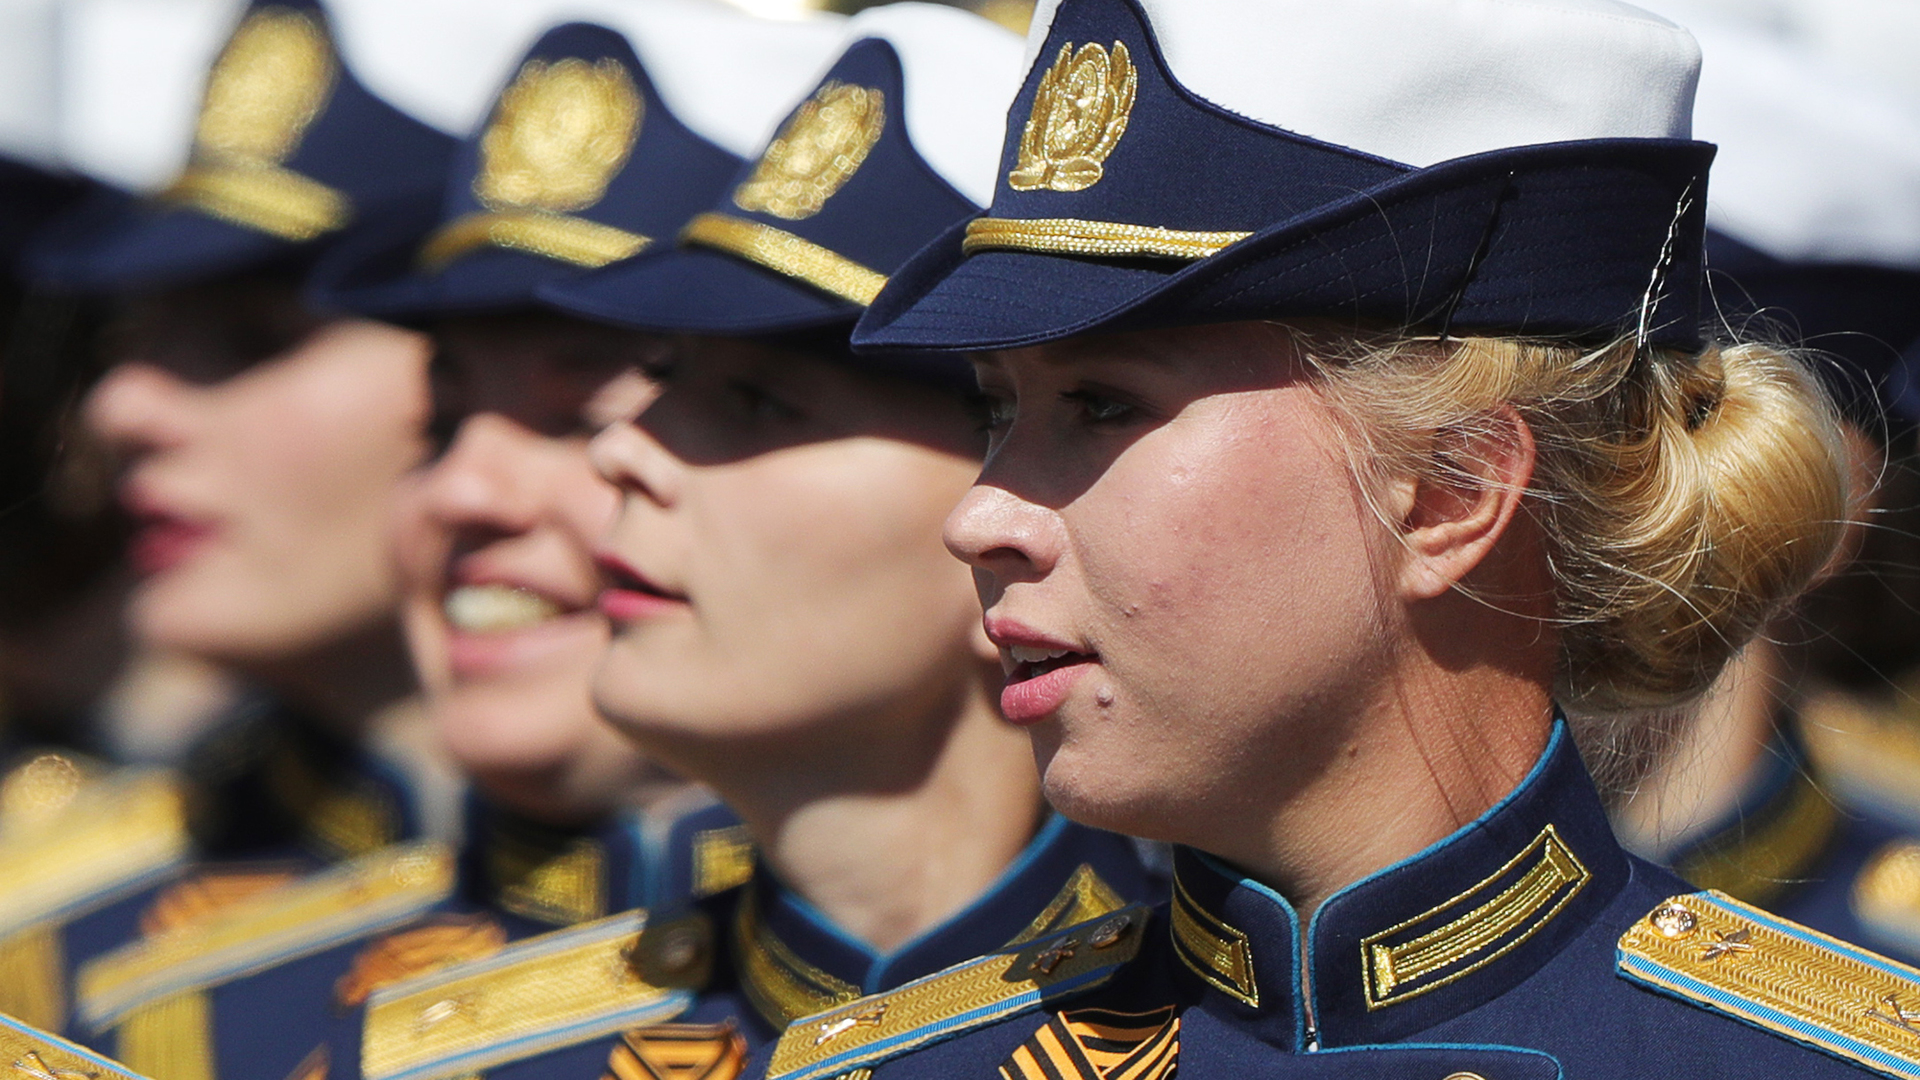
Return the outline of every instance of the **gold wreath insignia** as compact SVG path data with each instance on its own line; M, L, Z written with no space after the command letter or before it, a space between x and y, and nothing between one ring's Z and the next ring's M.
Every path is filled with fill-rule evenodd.
M529 60L499 100L493 120L481 140L482 167L474 182L475 193L490 210L535 209L559 212L579 210L598 202L629 156L638 136L644 113L644 100L623 64L608 58L590 64L577 57L552 62Z
M825 204L859 169L884 130L886 119L884 94L881 90L829 81L797 111L768 146L749 178L734 192L734 202L743 210L762 212L788 220L800 220L818 213Z
M1076 51L1071 43L1063 45L1054 64L1040 80L1019 147L1017 165L1008 178L1012 189L1024 191L1042 189L1073 193L1093 186L1104 176L1104 163L1126 130L1137 91L1138 77L1125 44L1115 41L1111 52L1097 44L1085 44Z
M337 64L326 30L311 13L271 5L254 11L235 31L211 72L196 133L197 156L236 163L277 165L293 153L309 125L325 105L337 77Z

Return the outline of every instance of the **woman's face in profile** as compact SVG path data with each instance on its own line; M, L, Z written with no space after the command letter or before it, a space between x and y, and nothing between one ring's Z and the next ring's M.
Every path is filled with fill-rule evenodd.
M595 440L595 462L625 493L621 512L605 548L612 586L603 605L614 622L614 638L595 683L596 698L609 717L697 779L705 756L803 739L811 751L842 742L848 754L869 756L896 747L903 762L942 741L923 722L976 688L990 659L969 574L941 545L941 522L978 471L979 418L960 395L866 374L832 359L746 340L689 337L656 372L660 395L634 424L617 424Z
M1238 324L1087 339L985 356L976 367L994 410L992 445L982 477L946 522L947 546L974 567L989 630L1009 674L1002 709L1032 732L1049 800L1072 818L1121 831L1204 846L1214 832L1267 826L1257 812L1315 773L1351 737L1342 724L1375 689L1392 647L1392 613L1381 570L1391 548L1357 486L1336 416L1312 384L1287 330L1264 324Z
M117 363L87 400L87 421L127 462L120 495L137 526L131 553L142 580L130 605L134 631L153 644L241 665L268 664L360 633L392 614L397 589L387 550L389 507L395 484L425 452L427 342L422 335L382 323L356 319L321 319L303 312L293 284L254 282L204 286L153 297L131 305L112 353Z

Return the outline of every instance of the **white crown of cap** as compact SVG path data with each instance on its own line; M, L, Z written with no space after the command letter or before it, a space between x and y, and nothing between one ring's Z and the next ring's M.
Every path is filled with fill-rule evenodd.
M172 181L187 164L207 74L246 6L245 0L61 0L58 71L59 154L69 168L106 183L131 190L154 190Z
M990 203L997 179L1008 110L1025 73L1021 38L989 20L954 8L911 0L867 9L848 20L846 44L870 37L887 41L901 58L905 90L901 111L910 142L923 160L961 193L982 207Z
M670 110L691 129L741 157L759 148L787 102L815 75L837 45L844 17L825 15L785 22L762 19L710 0L326 0L335 16L343 52L361 81L389 102L450 133L468 135L482 122L526 51L547 31L568 21L601 24L626 36Z
M1663 13L1690 26L1706 55L1695 114L1699 137L1719 144L1709 196L1708 222L1713 227L1776 258L1794 262L1861 263L1920 270L1920 114L1882 82L1827 50L1819 39L1802 36L1791 23L1766 22L1724 10L1725 4L1659 0ZM1920 51L1920 17L1905 24L1908 56ZM1896 19L1882 28L1882 36L1898 38L1903 25Z
M1617 137L1687 138L1700 53L1688 32L1655 15L1616 0L1139 0L1174 78L1191 92L1234 113L1302 135L1417 167L1517 145ZM1035 60L1061 0L1041 0L1028 41Z
M57 0L13 0L0 4L0 156L57 171L62 165L59 143L57 104L56 30L58 23Z

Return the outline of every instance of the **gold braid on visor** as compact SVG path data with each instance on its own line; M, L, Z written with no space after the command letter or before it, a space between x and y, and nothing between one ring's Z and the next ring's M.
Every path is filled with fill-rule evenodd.
M583 218L547 211L474 212L460 217L437 230L422 246L417 261L422 268L435 273L467 253L485 245L529 253L586 268L597 268L636 254L651 244L651 238Z
M962 248L964 256L997 249L1052 254L1113 257L1158 257L1193 261L1206 258L1253 234L1246 232L1220 231L1186 231L1154 227L1076 219L1009 219L985 217L969 222Z
M293 242L307 241L344 227L353 216L352 202L344 193L294 171L270 164L224 165L193 165L161 196L163 200L192 207L211 216Z
M753 263L863 307L870 305L888 281L886 276L797 235L750 220L709 212L695 217L681 233L681 242L712 248Z

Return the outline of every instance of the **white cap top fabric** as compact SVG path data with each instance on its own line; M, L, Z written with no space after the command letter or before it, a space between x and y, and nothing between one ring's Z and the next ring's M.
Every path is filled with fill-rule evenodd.
M1637 7L1611 0L1140 0L1173 76L1190 91L1226 110L1293 132L1416 167L1517 145L1616 137L1687 138L1701 54L1688 32ZM1028 39L1035 60L1061 0L1041 0Z
M711 0L329 0L349 63L368 88L416 117L457 135L467 135L484 120L497 94L511 78L522 55L547 30L567 22L597 23L626 35L670 110L694 131L742 157L763 145L791 102L815 79L840 43L844 17L825 15L779 22L760 19Z
M208 71L245 7L245 0L63 0L61 15L58 82L59 152L67 167L109 184L133 190L155 190L172 181L187 164Z
M1817 40L1799 36L1789 24L1755 19L1750 12L1729 18L1722 3L1697 0L1656 0L1669 16L1687 23L1701 42L1706 58L1695 112L1699 136L1720 146L1710 185L1708 225L1777 258L1792 262L1855 263L1920 270L1920 111L1855 65L1837 61ZM1920 19L1914 19L1904 45L1908 56L1920 51ZM1882 36L1897 39L1902 25L1897 19L1880 29Z
M55 0L0 0L0 156L55 171L61 164L56 107L57 99L56 35L57 9Z
M961 193L981 206L989 205L997 180L1007 112L1026 72L1021 37L990 21L954 8L919 2L899 2L865 10L848 21L846 42L850 45L866 37L886 40L900 56L906 84L902 111L909 138L921 158Z

